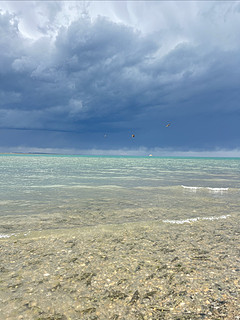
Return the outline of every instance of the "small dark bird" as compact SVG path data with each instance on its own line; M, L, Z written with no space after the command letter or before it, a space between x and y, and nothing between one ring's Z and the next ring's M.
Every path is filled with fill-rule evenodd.
M132 134L132 138L136 137L135 136L135 134Z
M165 126L168 127L170 126L170 123L169 123Z

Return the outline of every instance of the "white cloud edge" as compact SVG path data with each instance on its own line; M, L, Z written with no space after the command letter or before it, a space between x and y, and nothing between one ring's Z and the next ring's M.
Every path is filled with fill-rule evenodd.
M151 148L141 147L134 149L127 148L115 149L98 149L94 148L90 149L60 148L49 148L29 147L20 146L16 147L0 147L0 153L34 153L72 155L87 155L91 156L95 155L106 156L148 156L150 155L160 157L240 157L240 149L223 149L217 148L213 150L176 150L173 148Z

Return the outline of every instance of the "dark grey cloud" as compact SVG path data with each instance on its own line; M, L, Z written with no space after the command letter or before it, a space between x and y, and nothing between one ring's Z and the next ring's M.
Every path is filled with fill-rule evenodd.
M28 44L19 49L24 55L12 56L8 77L12 76L15 90L19 89L22 99L11 106L15 109L36 110L39 114L39 120L41 120L40 114L44 111L46 116L61 117L65 114L70 122L76 123L78 120L95 117L100 117L104 114L117 112L129 107L139 89L142 79L138 78L138 65L144 62L148 55L157 49L156 45L151 41L142 37L139 33L136 33L130 28L116 24L99 17L93 24L87 19L83 19L73 22L69 27L61 28L54 44L50 43L52 39L42 38L35 43L29 48ZM17 27L13 36L18 39L18 32ZM18 96L17 91L14 96Z
M240 61L239 46L235 44L237 28L229 25L230 14L235 24L240 13L238 6L215 6L211 14L207 5L205 10L198 11L199 20L192 24L192 30L187 29L182 11L172 26L177 35L175 46L172 32L164 34L159 26L159 32L148 33L134 29L132 26L117 22L102 16L92 19L87 14L78 16L61 25L57 20L62 9L60 3L46 4L41 9L42 18L35 29L42 35L32 39L25 37L18 16L7 12L0 12L0 127L5 134L13 129L9 138L9 144L14 145L14 135L17 145L22 144L33 146L35 141L39 147L57 147L88 148L133 147L132 142L126 139L134 130L137 134L135 146L164 147L201 148L211 148L221 146L234 148L238 147L239 130L236 124L240 114L239 97L240 72L238 68ZM225 19L229 32L229 36L217 19ZM131 10L127 12L123 10L120 16L130 20ZM165 124L168 120L174 123L170 130L166 131ZM204 21L211 27L208 33L202 25ZM219 34L211 21L221 27ZM218 33L221 41L213 39ZM164 31L168 29L165 18ZM102 138L107 131L107 139ZM46 17L42 16L47 11Z

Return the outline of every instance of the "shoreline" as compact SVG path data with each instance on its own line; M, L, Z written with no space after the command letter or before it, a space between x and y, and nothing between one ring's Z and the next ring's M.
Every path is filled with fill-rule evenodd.
M28 230L30 229L24 230L20 230L10 233L4 233L0 231L0 239L8 239L14 237L18 238L24 236L28 236L26 235L31 234L35 233L41 235L46 232L54 233L52 232L62 233L65 229L66 233L69 230L85 230L89 228L104 228L108 226L114 226L114 227L126 225L134 225L154 223L159 225L160 224L175 224L179 225L184 224L190 224L195 223L206 220L212 221L219 220L224 220L229 218L233 215L229 214L224 215L216 216L207 216L209 217L204 216L191 218L181 219L167 219L149 220L131 221L127 222L111 223L100 223L93 225L86 225L79 226L81 225L75 226L68 226L64 228L61 226L59 227L55 226L54 228L49 226L44 228L36 229ZM11 219L13 216L5 216L4 219ZM4 229L4 222L1 227ZM5 229L10 227L5 225ZM12 222L11 224L13 224L13 220ZM31 226L34 227L34 225Z

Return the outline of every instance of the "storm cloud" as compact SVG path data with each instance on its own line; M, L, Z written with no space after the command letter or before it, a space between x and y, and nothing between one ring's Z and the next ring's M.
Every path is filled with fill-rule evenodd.
M74 3L62 2L1 2L0 16L0 115L1 148L14 149L21 147L27 148L86 149L98 149L109 150L125 148L132 149L143 148L171 148L175 150L213 150L217 148L237 149L239 145L240 128L238 124L240 113L239 101L240 97L240 51L239 31L240 25L240 4L236 2L129 2L101 2L78 2ZM136 139L130 139L131 132L135 133ZM166 128L167 122L171 122L171 126Z

